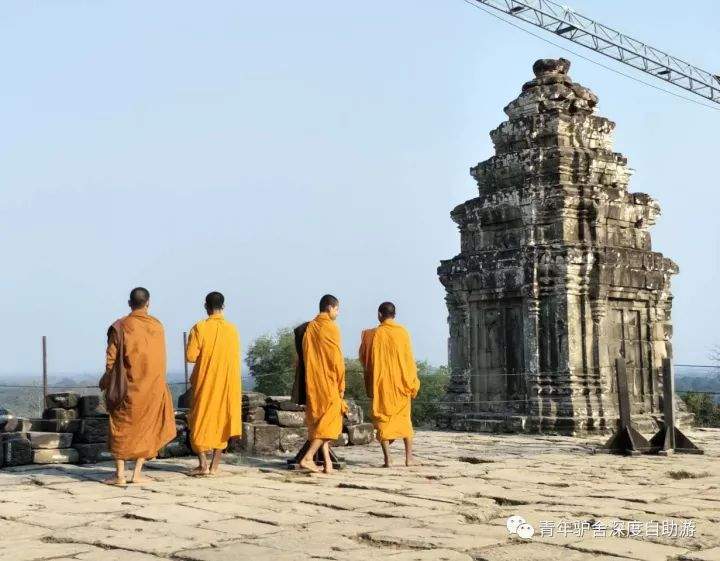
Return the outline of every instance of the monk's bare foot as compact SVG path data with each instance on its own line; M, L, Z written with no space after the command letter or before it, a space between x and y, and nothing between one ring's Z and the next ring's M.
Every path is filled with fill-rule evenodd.
M205 476L209 474L210 473L208 469L206 468L198 467L188 472L188 475L193 477L198 476Z
M114 477L113 477L101 480L101 482L107 485L123 486L127 486L127 482L125 478L120 478L116 476Z
M409 467L417 465L414 459L415 458L408 458L407 460L406 458L405 464L408 468Z
M326 475L330 475L334 474L336 470L331 466L326 466L323 471Z
M136 484L149 483L151 480L143 476L134 476L132 482L134 484Z
M389 468L393 466L392 465L390 461L386 461L381 467L385 468Z
M299 463L298 465L302 468L306 470L311 472L318 473L320 470L312 460L307 460L303 458Z
M208 475L211 476L217 476L222 471L218 468L209 470Z

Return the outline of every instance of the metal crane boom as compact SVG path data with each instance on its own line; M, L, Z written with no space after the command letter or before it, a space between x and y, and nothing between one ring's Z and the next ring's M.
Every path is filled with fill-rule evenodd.
M679 59L581 15L569 8L548 0L469 0L469 3L487 6L529 23L663 80L716 103L720 104L720 76L705 71Z

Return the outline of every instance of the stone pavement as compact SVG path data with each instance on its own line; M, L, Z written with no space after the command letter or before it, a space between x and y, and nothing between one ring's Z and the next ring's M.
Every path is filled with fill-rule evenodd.
M286 472L282 458L261 459L236 456L224 474L211 478L189 478L183 473L192 462L178 459L150 462L150 483L117 488L96 482L109 474L110 466L29 466L0 471L0 560L23 561L42 560L155 561L161 558L190 561L319 559L356 561L464 560L505 561L618 561L622 559L704 561L720 560L720 430L690 430L690 437L707 452L704 456L639 457L629 458L591 453L604 439L418 431L416 442L418 466L381 469L379 446L342 448L349 468L333 476ZM506 521L512 514L521 516L534 527L535 535L527 540L508 532ZM394 446L399 461L401 446Z

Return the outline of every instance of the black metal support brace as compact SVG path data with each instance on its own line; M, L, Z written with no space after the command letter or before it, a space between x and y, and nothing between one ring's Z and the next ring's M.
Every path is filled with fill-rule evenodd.
M677 427L675 421L675 400L674 373L672 363L668 357L663 360L663 398L664 420L663 425L657 433L651 438L650 443L653 448L656 449L658 454L665 455L676 453L704 454L703 450L700 449L685 435Z
M602 448L597 451L601 452L630 455L636 455L652 452L651 444L636 430L632 426L630 405L625 360L617 357L616 362L617 385L619 406L620 422L618 429L610 438Z

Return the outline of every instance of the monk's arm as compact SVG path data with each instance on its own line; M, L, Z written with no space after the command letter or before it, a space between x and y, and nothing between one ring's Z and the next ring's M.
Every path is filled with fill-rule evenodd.
M342 350L341 338L339 329L335 326L335 330L334 337L336 345L336 369L338 380L338 388L341 397L344 397L345 389L345 362Z
M107 377L114 367L117 357L117 332L113 327L108 332L108 339L106 353L106 369L104 374L100 381L100 388L104 389L107 382Z
M191 363L195 363L200 353L199 333L195 325L191 330L188 340L186 351L186 361Z
M420 382L417 373L417 364L414 357L410 335L408 332L405 347L405 361L407 366L405 383L409 391L412 398L416 398L420 388Z
M363 367L364 380L366 393L368 397L372 397L373 392L372 389L372 378L371 357L372 347L371 343L372 339L370 335L369 331L363 331L361 338L361 343L359 351L359 359Z

